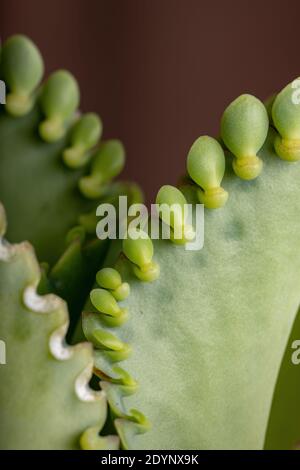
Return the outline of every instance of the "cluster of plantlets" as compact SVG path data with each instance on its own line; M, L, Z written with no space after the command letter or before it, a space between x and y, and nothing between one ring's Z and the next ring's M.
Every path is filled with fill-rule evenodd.
M40 268L29 243L11 244L4 240L5 216L1 208L0 291L1 335L8 345L8 364L0 369L0 417L3 430L0 440L1 448L78 448L91 449L114 448L170 449L263 448L266 436L266 447L295 447L300 437L300 425L288 426L299 415L296 392L289 412L285 414L286 399L300 384L296 369L289 369L288 338L298 330L298 323L294 324L299 304L300 255L299 250L300 166L293 163L300 159L300 107L293 101L294 85L290 84L271 101L271 124L266 106L252 95L241 95L226 108L221 121L221 137L217 140L208 136L198 137L187 155L187 174L178 188L166 184L157 193L156 203L178 207L169 219L163 210L159 217L171 227L171 240L151 240L141 227L131 230L121 244L98 240L95 234L97 219L94 211L100 202L110 201L116 204L119 194L127 195L133 203L141 200L140 190L132 183L112 182L124 166L124 150L119 141L98 142L102 132L101 120L94 114L78 116L79 92L75 79L66 71L56 72L37 90L43 71L42 59L36 48L27 38L16 36L4 43L1 53L1 75L9 90L6 106L0 116L0 139L3 144L0 157L0 197L7 211L9 226L7 237L10 243L28 239L36 249L39 260L48 262ZM196 232L184 215L184 204L191 203L194 210L198 201L205 205L205 245L201 251L185 251L184 245ZM87 387L92 372L100 381L101 392ZM183 235L179 240L173 233L179 224ZM68 331L68 340L76 345L66 346L63 340ZM71 327L63 298L69 305ZM85 336L89 343L76 343ZM82 320L77 318L83 309Z

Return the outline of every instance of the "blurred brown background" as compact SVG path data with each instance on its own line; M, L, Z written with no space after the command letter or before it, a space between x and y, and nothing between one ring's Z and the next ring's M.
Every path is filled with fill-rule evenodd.
M243 92L250 92L263 99L300 74L300 45L299 36L300 0L205 1L190 0L0 0L0 23L2 40L15 32L28 34L38 45L46 60L47 73L62 67L70 69L80 82L82 93L82 111L98 111L104 122L105 137L119 137L126 143L128 159L124 175L141 183L150 199L162 183L174 183L184 169L187 150L195 138L201 134L217 134L222 110L230 101Z

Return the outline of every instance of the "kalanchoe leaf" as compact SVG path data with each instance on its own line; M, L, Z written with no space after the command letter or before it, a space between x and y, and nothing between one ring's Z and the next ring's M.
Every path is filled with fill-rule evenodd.
M49 80L33 95L39 97L35 102L32 111L21 119L14 119L4 111L0 116L0 198L5 205L9 218L8 237L13 243L25 239L33 243L40 261L48 261L51 267L60 259L65 249L65 238L68 231L78 223L84 225L87 244L94 237L97 222L96 207L102 202L101 198L94 201L87 200L78 190L79 179L88 173L89 169L85 166L78 168L65 168L62 157L66 149L75 147L76 159L81 153L80 164L88 162L93 147L101 133L102 125L97 115L89 113L75 121L74 111L78 103L79 93L75 79L67 71L59 71L50 76ZM4 65L17 65L21 60L21 66L27 68L24 73L18 72L17 78L25 77L35 69L30 59L31 55L39 54L29 39L18 36L8 40L3 47L1 79ZM131 183L119 183L118 191L113 190L109 180L101 186L100 194L105 188L105 195L113 196L117 208L119 195L131 193ZM48 140L55 139L66 132L65 137L54 143L44 144L38 133L39 125L42 130L46 128L55 131L47 136ZM95 266L87 275L94 277L100 265ZM133 184L132 193L139 197L139 190ZM71 277L76 278L76 269ZM95 252L94 259L100 260ZM46 120L41 123L44 113ZM54 285L59 286L59 278Z
M245 184L229 172L224 175L224 182L232 197L227 209L206 213L206 241L203 249L188 253L182 247L176 247L164 240L156 240L154 244L155 254L161 266L161 275L158 281L149 285L143 283L127 272L127 260L121 256L116 263L118 270L130 284L131 294L125 303L130 313L129 320L116 330L118 337L132 344L132 354L122 362L122 367L139 382L139 391L122 402L121 390L104 377L102 388L106 391L111 409L117 418L115 422L123 447L134 449L172 448L177 449L214 449L218 448L239 449L248 448L257 449L263 447L273 393L283 352L299 303L300 256L298 247L300 222L298 218L300 189L298 182L300 171L299 165L287 165L275 158L273 147L275 133L272 128L261 152L261 158L266 162L264 174L256 184ZM151 421L152 427L145 435L128 435L119 425L119 420L126 416L126 427L133 422L128 419L131 407L140 409ZM85 325L86 330L100 327L95 315L94 324ZM107 364L104 369L107 376L113 377ZM159 384L159 393L154 393L152 384Z
M128 313L127 309L120 308L115 298L110 291L103 289L96 288L91 291L90 296L90 300L92 305L96 308L98 312L102 313L102 320L109 326L113 327L118 326L122 324L126 321L128 317Z
M147 234L141 230L136 229L132 229L127 233L127 237L123 241L123 250L128 259L135 264L140 267L146 266L152 262L154 252L153 245L151 240Z
M123 300L127 298L130 292L130 288L128 283L122 283L121 277L119 273L116 269L110 268L103 268L97 273L96 278L97 284L101 287L105 289L109 289L114 298L119 301Z
M63 152L63 157L65 164L71 168L77 168L83 165L88 161L89 157L88 151L96 145L102 133L102 123L99 117L94 113L88 113L83 115L74 126L71 132L70 143L72 145Z
M236 157L233 162L233 168L235 172L240 178L248 180L256 178L262 172L262 161L257 155L265 141L267 136L269 125L268 113L262 102L252 95L244 94L233 101L225 110L221 122L221 132L222 138L228 148L233 154Z
M300 85L300 77L286 86L275 98L272 109L272 115L274 124L279 133L274 142L275 149L278 156L283 159L291 162L300 160L300 93L299 89Z
M146 282L152 281L158 278L159 274L159 265L153 261L153 256L154 252L152 240L149 237L144 231L135 229L130 229L127 234L127 238L123 239L123 251L127 258L134 264L133 269L136 276L140 279Z
M116 269L110 268L103 268L98 272L96 276L96 280L99 286L105 289L115 290L116 289L121 285L122 281L121 277L119 273Z
M194 237L194 231L192 226L187 224L187 202L181 191L175 187L170 185L166 185L161 187L156 197L156 204L158 205L159 215L164 223L171 226L173 230L171 237L172 241L180 243L184 243Z
M60 70L53 73L49 78L43 88L40 99L40 104L43 112L47 119L41 123L39 129L40 135L45 141L50 142L58 140L65 135L67 122L72 118L79 104L80 95L77 82L71 73L64 70Z
M122 143L118 140L110 140L101 143L99 149L93 157L91 175L80 178L79 187L83 195L90 199L94 199L100 197L106 184L119 175L124 166L125 160L125 151Z
M99 435L99 429L96 427L90 427L81 435L80 440L80 446L82 450L118 450L119 446L115 436L107 436L103 437Z
M10 117L5 111L0 114L0 197L6 208L10 222L8 229L8 237L11 242L18 242L25 239L33 243L36 251L41 261L55 262L62 252L67 231L76 224L79 214L92 209L89 204L76 189L78 181L84 170L76 172L67 170L61 161L60 157L66 145L66 139L62 139L55 144L47 145L41 140L37 132L41 119L40 101L35 99L35 104L31 112L21 119ZM18 62L18 47L7 47L6 52L7 58L11 63ZM25 38L21 38L21 43L29 41Z
M115 299L119 301L125 300L130 294L130 287L128 283L126 282L124 282L116 289L112 291L111 292Z
M80 435L87 433L85 441L86 446L92 449L95 443L88 437L91 426L99 434L106 420L107 410L106 398L102 392L93 391L88 385L92 374L93 360L91 345L85 342L71 347L66 344L65 337L69 321L65 301L53 295L41 296L37 294L36 287L40 280L40 269L32 247L27 242L13 246L0 239L0 311L1 335L9 345L10 351L9 360L6 365L0 368L0 418L1 424L0 449L79 449L81 442ZM101 448L117 448L119 439L115 436L101 437ZM4 212L0 203L0 228L5 225L2 221ZM20 389L25 395L23 400L20 394Z
M124 343L120 340L113 334L109 332L102 329L96 329L93 333L93 340L97 342L96 343L102 347L113 350L114 351L122 353L124 347Z
M97 288L92 290L90 295L91 301L94 306L98 311L110 316L115 317L119 316L121 314L121 310L115 299L109 291L102 289Z
M5 82L9 89L9 93L6 100L6 108L9 113L15 116L21 116L26 114L32 109L33 103L33 99L32 94L39 83L42 77L44 70L43 60L39 51L30 39L21 35L17 35L9 38L3 45L1 52L1 74Z
M222 207L226 202L228 198L228 193L220 186L225 172L225 158L223 150L219 143L214 138L207 136L200 136L193 144L188 154L187 161L187 169L190 176L200 187L198 191L198 196L201 203L205 204L206 207L212 209Z
M84 311L82 321L82 328L85 336L96 348L101 349L106 348L102 355L97 351L95 351L95 368L103 369L103 365L107 360L109 364L122 361L129 357L132 353L132 346L126 342L121 340L117 337L116 328L123 324L110 321L116 319L116 317L110 317L97 311L97 313ZM123 325L128 319L128 317L124 318ZM101 363L101 367L97 367L99 363ZM109 323L106 319L110 319ZM96 370L97 375L100 375Z
M101 266L109 244L108 240L103 241L96 239L96 207L104 200L100 198L95 201L87 200L78 190L78 182L89 170L89 166L74 169L66 168L63 161L64 150L72 146L84 148L83 159L80 163L88 162L91 155L91 149L97 142L102 125L98 117L92 113L78 117L73 113L78 101L79 93L75 79L68 72L60 71L53 74L39 90L30 94L35 98L33 110L21 119L12 118L4 109L0 116L0 198L6 206L10 222L8 230L8 238L12 243L27 239L33 244L40 261L48 261L50 270L45 274L42 285L43 291L54 292L67 301L71 315L68 339L71 338L75 324L94 282L96 273ZM44 143L37 132L44 116L47 124L60 124L53 129L66 132L65 137L56 142ZM108 181L105 185L105 196L113 199L116 208L118 204L118 196L132 192L130 183L120 182L117 188ZM7 64L19 61L18 48L10 47L5 49ZM125 283L112 293L116 299L124 298L128 293L128 287ZM21 43L32 44L30 40L23 38ZM117 321L119 322L126 317L124 311ZM85 224L81 224L83 218L88 219ZM138 196L138 191L134 185L133 190ZM32 65L28 57L28 66ZM53 134L54 139L59 136Z
M112 368L113 376L118 378L113 378L112 381L114 383L119 383L126 386L126 387L130 387L132 389L132 393L135 393L138 387L138 384L136 380L125 370L119 366L114 365Z

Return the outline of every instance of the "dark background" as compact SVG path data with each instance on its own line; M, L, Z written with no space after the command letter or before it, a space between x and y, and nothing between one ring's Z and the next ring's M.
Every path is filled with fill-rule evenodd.
M225 106L240 93L249 92L264 99L300 74L300 0L272 1L255 0L251 1L149 0L0 0L0 23L2 40L14 33L26 33L37 43L45 59L47 73L59 68L68 68L79 80L82 93L81 110L86 111L98 111L104 122L104 137L120 137L126 145L128 158L124 175L141 183L149 199L154 196L160 185L176 182L179 175L184 171L186 154L194 139L203 133L214 135L218 132L220 117Z

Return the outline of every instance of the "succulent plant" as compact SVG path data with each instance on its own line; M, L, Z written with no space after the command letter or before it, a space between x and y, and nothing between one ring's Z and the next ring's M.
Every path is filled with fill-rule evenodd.
M12 245L1 244L1 339L7 346L7 363L0 371L1 388L0 411L1 429L0 448L75 448L79 446L80 435L92 424L92 429L82 437L83 446L88 447L91 440L98 447L106 446L117 447L117 438L98 439L96 430L100 430L106 419L106 401L104 393L93 394L84 390L93 369L91 345L85 344L64 350L60 344L67 333L70 341L74 327L108 248L108 241L97 239L95 231L97 221L95 210L100 202L109 202L116 205L120 194L127 195L132 202L141 200L141 191L134 183L112 181L124 167L125 151L120 140L99 141L102 134L102 123L100 117L94 113L81 114L76 110L79 103L79 88L74 77L67 71L56 71L39 87L43 71L43 60L36 46L25 36L13 36L4 43L1 52L0 73L8 91L6 102L0 113L0 198L5 207L9 224L7 237ZM1 209L1 236L4 236L4 209ZM39 262L29 244L19 243L26 239L34 246ZM36 295L50 293L50 297L40 298ZM47 432L41 431L47 421ZM23 398L19 394L19 390L24 390ZM52 297L53 292L62 298Z
M128 196L129 203L141 201L140 189L132 183L112 181L123 169L125 153L122 144L117 140L98 142L102 133L102 120L94 113L78 114L79 88L73 76L67 71L54 72L42 86L43 61L35 45L24 36L14 36L5 42L1 51L0 73L8 89L6 104L0 115L0 234L0 337L7 345L7 365L0 365L0 448L115 449L234 449L297 448L300 440L298 396L300 389L300 374L291 361L291 342L300 338L299 291L300 267L299 244L300 168L298 164L298 104L293 97L294 81L268 103L268 108L252 95L242 95L227 107L221 121L221 138L201 136L193 144L187 156L187 173L178 188L166 184L158 191L156 202L166 208L176 205L169 220L165 209L159 213L161 224L170 224L170 240L152 240L145 227L128 228L127 236L122 242L99 240L96 236L96 207L103 201L117 205L119 195ZM198 202L205 205L205 242L202 250L186 250L185 245L196 234L195 216L191 225L183 209L188 202L194 214ZM180 237L175 237L177 224L180 228Z

